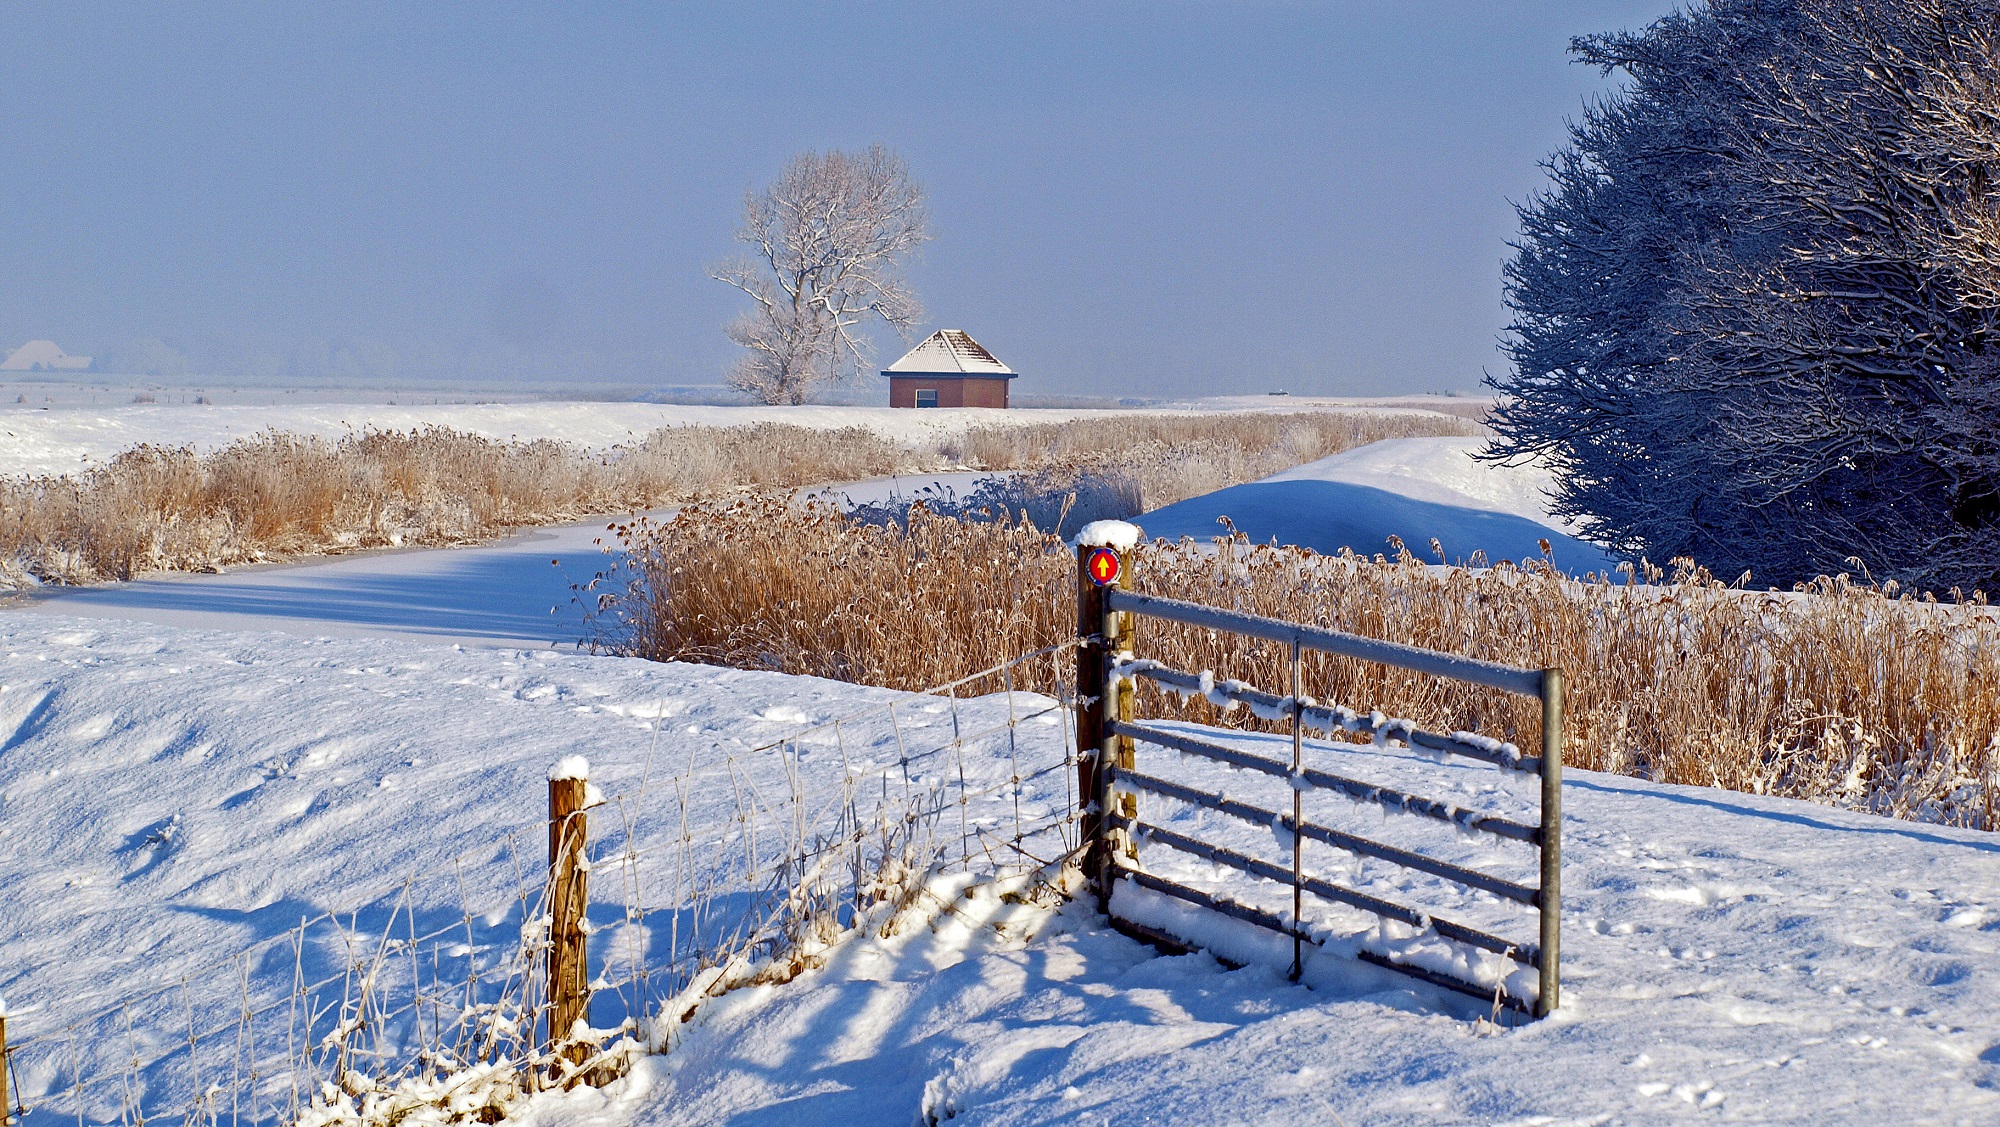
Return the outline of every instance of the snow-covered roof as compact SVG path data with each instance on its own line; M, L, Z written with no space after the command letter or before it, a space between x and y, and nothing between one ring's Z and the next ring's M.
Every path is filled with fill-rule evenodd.
M0 370L70 369L88 369L92 357L68 355L52 341L39 339L30 341L9 353L4 361L0 361Z
M917 345L883 371L884 376L915 374L948 376L986 376L1000 378L1012 378L1017 374L961 329L941 329Z

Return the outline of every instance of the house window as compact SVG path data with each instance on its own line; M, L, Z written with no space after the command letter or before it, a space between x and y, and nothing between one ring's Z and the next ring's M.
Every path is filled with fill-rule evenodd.
M938 394L936 389L915 389L915 408L934 408L938 406Z

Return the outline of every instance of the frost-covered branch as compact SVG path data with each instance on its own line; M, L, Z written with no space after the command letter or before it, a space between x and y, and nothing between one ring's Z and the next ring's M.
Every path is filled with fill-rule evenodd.
M922 307L900 270L930 236L923 192L899 156L878 145L856 155L837 151L797 154L769 187L746 194L743 225L737 236L753 253L710 269L711 276L749 295L754 307L727 327L730 338L748 351L730 372L729 383L770 403L802 403L821 384L858 374L868 366L872 347L859 329L877 318L907 337L923 317Z
M1688 555L1717 570L1792 582L1861 558L1874 574L1941 587L2000 581L2000 368L1992 347L2000 309L2000 5L1990 0L1711 1L1632 33L1577 40L1580 60L1631 76L1631 88L1587 109L1565 150L1547 161L1552 186L1521 207L1522 235L1507 271L1515 371L1494 384L1511 398L1498 411L1499 457L1547 456L1563 481L1555 506L1608 544L1661 559Z

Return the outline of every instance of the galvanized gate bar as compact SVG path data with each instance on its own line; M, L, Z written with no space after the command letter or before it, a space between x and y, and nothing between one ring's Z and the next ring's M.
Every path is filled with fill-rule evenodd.
M1356 957L1362 961L1414 977L1426 982L1526 1015L1533 1015L1532 1004L1517 997L1502 986L1494 990L1489 990L1414 964L1398 962L1382 954L1362 948L1356 950Z
M1427 927L1442 937L1496 953L1526 966L1539 967L1539 945L1515 942L1315 877L1304 877L1300 883L1304 889L1323 899L1342 903L1422 929ZM1283 866L1202 841L1147 823L1121 818L1118 824L1136 834L1143 834L1145 839L1265 879L1289 886L1294 875Z
M1347 778L1315 768L1305 768L1298 775L1313 787L1338 791L1358 801L1369 802L1523 843L1540 844L1541 828L1445 804L1438 801ZM1293 775L1287 763L1212 742L1124 721L1115 721L1105 726L1107 732L1286 779Z
M1543 768L1541 774L1541 946L1549 955L1541 970L1535 1016L1546 1016L1560 1005L1560 978L1561 852L1564 679L1561 669L1545 670L1543 701Z
M1342 849L1434 875L1468 887L1479 889L1532 907L1540 905L1540 890L1507 881L1498 877L1302 820L1296 822L1290 817L1218 795L1127 769L1118 769L1114 780L1175 801L1198 805L1259 826L1272 826L1274 818L1289 832Z
M1520 755L1510 761L1499 752L1449 736L1421 730L1410 730L1407 734L1408 742L1425 749L1463 756L1505 769L1534 774L1541 771L1540 757ZM1238 682L1214 684L1214 694L1248 705L1261 716L1266 711L1281 717L1291 717L1291 700ZM1325 705L1306 704L1300 717L1305 726L1322 731L1342 730L1373 737L1376 731L1368 716L1356 713L1356 722L1349 726L1335 709ZM1153 664L1130 666L1128 675L1150 679L1182 693L1203 694L1200 675Z
M1280 916L1255 907L1207 893L1137 869L1119 868L1116 873L1117 877L1131 880L1136 884L1201 907L1296 938L1302 930Z
M1300 940L1314 941L1282 917L1138 870L1120 869L1117 875L1137 885L1196 906ZM1360 959L1488 1003L1498 1002L1499 1006L1524 1014L1532 1013L1531 1005L1502 987L1497 990L1486 988L1419 966L1397 962L1376 952L1358 948L1356 954ZM1157 933L1157 929L1141 926L1147 933Z
M1475 683L1526 696L1542 696L1543 671L1522 669L1322 628L1311 627L1229 610L1118 589L1106 589L1106 609L1156 617L1195 626L1242 634L1328 653L1381 663L1418 672Z

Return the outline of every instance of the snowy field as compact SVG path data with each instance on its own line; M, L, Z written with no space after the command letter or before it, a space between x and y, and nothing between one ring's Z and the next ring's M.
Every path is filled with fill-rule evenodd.
M962 900L897 937L849 939L826 968L784 986L751 988L715 1002L676 1048L609 1092L540 1100L528 1118L554 1124L916 1122L924 1113L965 1122L1269 1122L1426 1123L1680 1122L1965 1123L2000 1117L2000 851L1989 835L1884 820L1797 803L1572 772L1567 780L1565 1009L1555 1020L1506 1031L1477 1023L1464 1000L1328 954L1294 987L1268 959L1230 972L1203 955L1168 958L1108 931L1086 911ZM0 854L11 892L0 904L10 1036L19 1041L61 1026L67 1010L136 992L450 854L491 864L502 833L537 834L542 773L562 754L587 754L607 790L631 792L651 760L694 765L895 694L784 675L388 640L307 638L39 617L8 617L0 634ZM1321 749L1364 779L1424 782L1464 801L1517 802L1490 767L1448 768L1388 751ZM826 744L797 761L812 786L842 778L842 757ZM1218 888L1222 877L1149 846L1144 863ZM1215 824L1207 832L1270 854L1269 831ZM1143 815L1175 826L1196 817L1149 798ZM61 1079L32 1069L21 1080L32 1103ZM1142 766L1178 770L1177 756L1144 748ZM1026 800L1052 810L1065 800L1051 790ZM775 756L748 772L781 778Z
M784 850L873 805L942 788L980 791L955 812L978 840L1019 838L1022 810L1063 821L1072 804L1062 716L1028 693L955 703L824 681L709 667L378 639L332 639L19 615L0 622L0 855L10 894L0 900L0 989L31 1125L50 1121L49 1103L83 1078L87 1118L119 1118L134 1087L159 1115L206 1078L180 1058L150 1063L199 1027L208 1077L231 1064L238 1009L263 1006L266 1037L285 1038L283 1002L293 979L287 930L328 915L363 936L398 917L446 937L422 954L443 961L446 982L506 969L542 859L547 771L568 755L587 758L593 782L613 800L596 818L600 857L591 911L599 972L632 989L607 990L595 1016L606 1025L690 952L690 937L746 919ZM345 930L331 943L318 925L308 936L308 965L339 972ZM893 727L866 709L903 701ZM799 733L843 716L847 727ZM149 1062L128 1077L124 1061Z
M520 1118L539 1125L911 1123L1964 1123L2000 1121L2000 839L1794 802L1571 771L1566 779L1564 1009L1550 1021L1505 1030L1479 1020L1485 1007L1351 959L1352 950L1423 943L1333 908L1309 916L1327 939L1297 986L1283 980L1290 948L1120 889L1124 910L1191 929L1245 967L1232 971L1206 954L1170 958L1110 931L1085 905L1005 903L944 878L900 933L851 933L823 967L782 986L752 986L718 998L661 1054L606 1091L536 1097ZM719 872L740 842L742 785L825 798L894 760L887 730L807 739L794 757L750 749L902 695L811 678L580 655L568 587L602 565L595 522L472 549L375 553L312 564L119 585L14 603L0 623L0 981L12 1043L46 1044L83 1012L164 987L317 914L378 897L417 870L459 857L476 896L499 897L467 959L521 928L510 850L535 853L546 769L573 753L638 816L611 837L642 844L683 834L679 811L645 780L710 771L717 788L689 805L690 862ZM1383 442L1280 475L1267 484L1347 487L1549 527L1533 471L1498 471L1469 460L1476 439ZM1388 749L1317 746L1308 755L1345 773L1520 817L1533 803L1518 781L1484 766L1445 766ZM1532 917L1426 879L1325 853L1307 862L1362 888L1530 939ZM1315 796L1308 817L1525 879L1533 856ZM655 947L687 912L649 869L659 920L634 925L614 893L592 906L605 952ZM1285 855L1270 831L1144 797L1142 818L1271 858ZM1142 863L1175 879L1275 909L1289 896L1151 844ZM1264 783L1144 746L1139 766L1268 807L1287 800ZM1047 776L973 820L1058 819L1074 798ZM18 1080L31 1106L56 1098L77 1076L31 1049ZM1063 726L1036 722L1009 751L1036 764L1060 761ZM134 1008L142 1041L169 1046L189 1017ZM966 722L991 722L1042 698L992 696L964 705ZM1022 773L995 748L966 766L974 781ZM913 725L941 737L952 718L919 701ZM86 1069L117 1067L123 1040L85 1050ZM117 1121L119 1100L107 1097L85 1118ZM456 919L458 898L419 905Z
M865 427L889 439L911 445L933 442L976 426L1034 425L1078 418L1130 416L1131 411L1044 409L998 411L967 409L893 410L886 407L818 406L784 407L672 405L641 403L548 401L478 404L397 405L324 403L231 405L141 404L55 406L0 404L0 476L72 473L142 443L210 450L267 430L334 437L360 429L406 430L435 424L498 439L553 439L596 450L640 439L658 428L684 425L732 426L777 423L824 429ZM1147 408L1147 414L1312 410L1325 407L1403 412L1436 406L1462 412L1473 400L1439 397L1360 399L1288 397L1229 397Z

